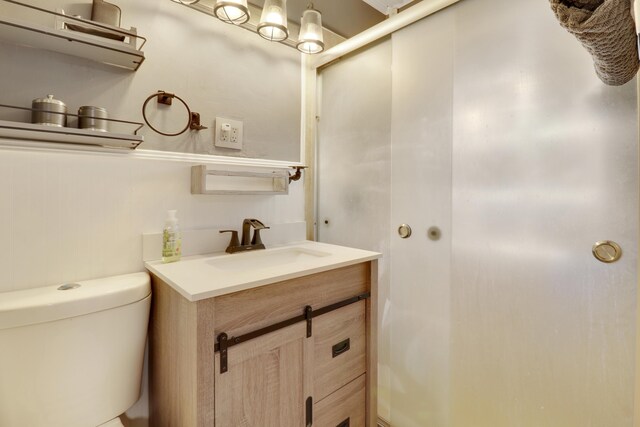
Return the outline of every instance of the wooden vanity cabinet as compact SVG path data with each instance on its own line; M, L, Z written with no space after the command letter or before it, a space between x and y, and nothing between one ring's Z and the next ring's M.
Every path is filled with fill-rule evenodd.
M370 261L195 302L190 302L157 277L152 277L153 297L149 344L150 425L157 427L213 426L218 427L375 427L377 418L376 393L377 358L376 353L377 261ZM227 348L225 362L219 338L224 333L230 343L236 336L251 338ZM305 307L311 307L312 316L305 317Z

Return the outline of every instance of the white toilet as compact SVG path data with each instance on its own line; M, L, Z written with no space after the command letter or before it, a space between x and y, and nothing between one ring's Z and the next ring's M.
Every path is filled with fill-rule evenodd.
M135 403L139 397L151 297L150 280L146 272L108 278L0 294L0 427L122 427L119 416Z

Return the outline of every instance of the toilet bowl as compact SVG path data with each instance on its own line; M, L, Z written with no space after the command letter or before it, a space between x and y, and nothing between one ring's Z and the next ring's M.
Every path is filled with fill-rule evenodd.
M123 427L119 417L139 399L151 296L149 277L145 272L127 275L0 294L0 411L0 426L59 427Z
M117 418L102 424L99 426L97 427L124 427L120 419L121 418Z

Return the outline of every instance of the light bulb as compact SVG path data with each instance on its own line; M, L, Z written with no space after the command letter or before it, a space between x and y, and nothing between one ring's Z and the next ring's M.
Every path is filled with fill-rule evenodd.
M315 54L323 51L324 49L322 23L320 12L314 9L310 6L303 14L301 22L301 26L300 35L297 47L301 52L309 54Z
M287 18L286 7L286 0L266 0L262 13L260 22L257 28L259 35L268 40L273 41L282 41L288 38Z
M250 13L247 4L247 0L217 0L214 8L214 12L217 17L224 22L232 24L239 25L246 23L250 18Z

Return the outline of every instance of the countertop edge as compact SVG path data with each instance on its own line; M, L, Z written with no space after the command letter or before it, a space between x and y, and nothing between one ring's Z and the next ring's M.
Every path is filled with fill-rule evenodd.
M207 299L256 288L284 281L307 276L335 269L370 261L376 260L382 257L381 253L352 248L346 248L363 253L363 255L326 265L301 270L238 284L231 284L223 288L191 294L159 271L153 265L159 261L149 261L144 263L145 268L153 275L159 278L190 302L196 302ZM322 242L321 245L327 245Z

